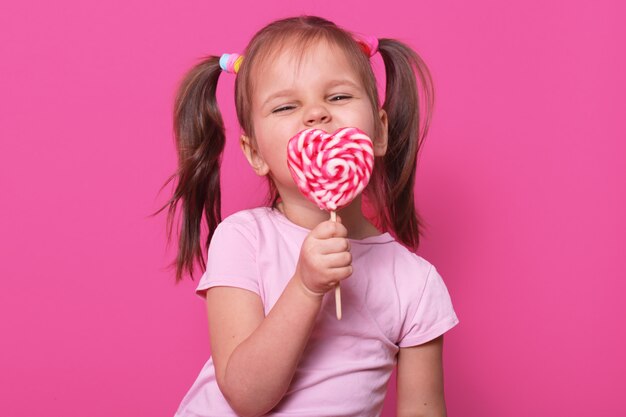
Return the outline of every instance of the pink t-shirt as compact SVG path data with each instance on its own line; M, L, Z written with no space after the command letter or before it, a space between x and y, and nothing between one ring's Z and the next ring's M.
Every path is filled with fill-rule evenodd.
M422 344L439 336L458 323L447 288L437 270L428 261L404 248L387 233L359 240L351 240L353 275L341 283L343 317L338 321L335 314L334 290L326 294L314 328L290 386L280 403L268 415L310 417L333 416L375 417L380 415L386 393L387 384L400 348ZM204 298L206 289L216 286L229 286L247 289L260 296L266 316L293 275L303 240L310 231L289 221L282 213L266 206L234 213L218 225L208 250L207 269L199 282L195 293ZM209 358L179 407L176 417L217 416L236 416L217 386L212 358Z

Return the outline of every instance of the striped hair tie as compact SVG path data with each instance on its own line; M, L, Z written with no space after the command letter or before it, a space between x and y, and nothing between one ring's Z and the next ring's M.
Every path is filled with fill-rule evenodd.
M220 58L219 63L222 70L226 72L236 74L239 70L241 64L243 60L243 56L235 53L230 54L223 54Z

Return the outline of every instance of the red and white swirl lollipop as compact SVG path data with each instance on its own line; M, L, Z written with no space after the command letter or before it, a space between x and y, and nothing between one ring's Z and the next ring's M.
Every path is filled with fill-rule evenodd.
M307 129L300 132L290 139L288 146L288 166L292 176L300 191L310 200L324 210L330 211L332 220L336 221L336 210L350 203L365 187L368 183L373 169L374 159L372 141L366 134L357 128L347 127L330 134L320 129ZM340 288L338 284L335 293L336 298L337 318L341 319L341 309Z
M301 132L290 139L288 146L288 163L290 171L301 192L322 209L332 212L350 203L365 187L369 181L373 169L374 159L372 141L365 133L356 128L347 127L330 134L320 129L308 129Z

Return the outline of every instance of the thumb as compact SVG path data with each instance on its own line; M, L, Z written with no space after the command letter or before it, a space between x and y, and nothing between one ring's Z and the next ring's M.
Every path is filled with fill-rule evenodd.
M337 214L336 215L336 222L341 224L342 222L342 221L341 217Z

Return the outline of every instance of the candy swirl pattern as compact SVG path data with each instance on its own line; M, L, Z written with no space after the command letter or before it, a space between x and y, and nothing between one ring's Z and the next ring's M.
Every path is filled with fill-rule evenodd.
M300 191L310 200L323 210L334 211L350 203L365 187L368 183L373 169L374 159L372 141L366 134L357 128L349 127L337 130L334 134L329 134L320 129L305 129L290 139L288 146L288 166L292 176Z

